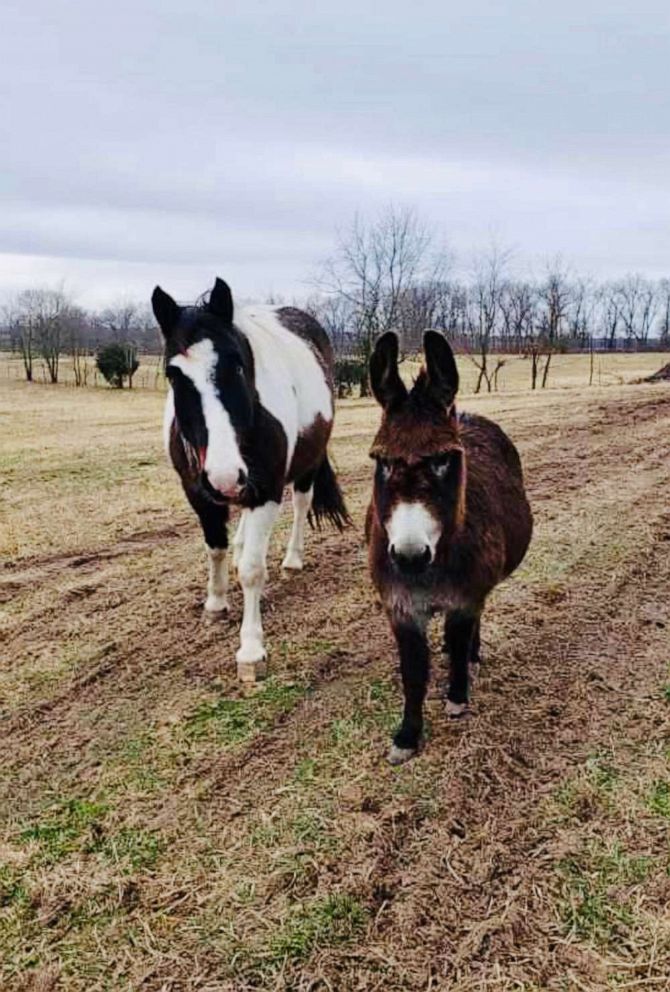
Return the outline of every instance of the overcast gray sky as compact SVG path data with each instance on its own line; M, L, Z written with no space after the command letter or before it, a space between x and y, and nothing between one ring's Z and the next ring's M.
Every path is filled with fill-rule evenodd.
M146 298L157 281L182 299L196 296L220 273L239 295L305 294L305 280L332 246L335 227L347 224L354 212L372 213L390 202L412 206L434 224L462 258L492 237L515 248L521 261L560 253L578 269L598 277L638 270L651 276L670 275L670 4L665 0L468 1L392 0L381 2L284 0L185 3L174 0L4 0L0 17L0 296L27 285L64 280L82 304L101 305L121 295Z

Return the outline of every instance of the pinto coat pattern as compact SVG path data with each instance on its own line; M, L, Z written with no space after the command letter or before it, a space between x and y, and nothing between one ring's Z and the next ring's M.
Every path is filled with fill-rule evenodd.
M313 317L295 308L259 306L245 308L235 314L231 290L218 278L206 304L182 307L158 286L151 297L154 313L166 340L166 373L171 385L166 403L164 421L165 445L190 503L200 520L209 554L209 575L205 610L214 614L228 609L227 525L232 504L242 509L234 541L234 560L243 590L244 609L237 660L239 677L248 681L264 674L266 658L260 608L261 596L267 574L266 559L271 532L277 518L285 484L293 485L294 522L283 566L287 571L303 568L305 522L309 519L328 519L341 529L349 518L326 450L334 417L332 348L325 332Z
M376 463L373 494L366 521L371 576L387 612L398 646L405 701L402 723L394 738L388 760L396 764L408 760L421 746L423 727L423 706L429 675L429 650L426 630L429 618L437 612L444 614L444 650L450 660L450 682L445 706L452 717L466 712L469 694L469 669L479 664L480 618L489 592L515 570L523 559L532 535L532 515L525 495L520 459L512 442L496 424L480 416L458 414L455 405L459 377L451 348L443 335L429 330L424 337L426 365L409 391L398 373L398 340L391 331L380 338L370 361L371 386L384 414L370 453Z

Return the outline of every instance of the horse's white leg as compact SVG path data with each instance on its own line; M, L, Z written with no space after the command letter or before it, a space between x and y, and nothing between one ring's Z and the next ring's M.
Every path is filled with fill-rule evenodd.
M227 553L225 548L208 548L209 558L209 571L207 587L207 596L204 609L208 612L216 613L228 610L229 606L227 597L228 583L228 570Z
M260 507L247 511L244 527L244 544L238 566L238 574L243 589L244 607L239 649L236 656L239 679L251 681L266 674L266 654L264 646L261 613L261 595L267 576L266 559L270 536L279 512L279 503L269 502Z
M233 566L238 567L244 545L245 533L245 523L247 510L242 510L240 516L233 543Z
M309 511L311 507L313 498L313 486L306 492L301 492L293 486L293 509L294 513L292 530L285 557L281 566L285 569L298 571L303 569L304 541L305 527Z

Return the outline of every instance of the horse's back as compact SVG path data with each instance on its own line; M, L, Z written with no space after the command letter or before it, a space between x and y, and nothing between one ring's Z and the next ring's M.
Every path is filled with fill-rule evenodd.
M300 435L309 430L317 420L333 424L332 350L326 334L315 319L295 308L267 306L249 306L238 311L235 322L250 344L254 359L256 386L262 406L279 421L287 436L289 463Z

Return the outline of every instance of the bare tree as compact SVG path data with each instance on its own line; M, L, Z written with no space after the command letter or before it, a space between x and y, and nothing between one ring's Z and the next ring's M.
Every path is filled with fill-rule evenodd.
M26 380L31 383L34 378L34 364L36 352L35 326L29 310L25 306L24 294L21 293L5 307L5 318L13 348L17 349L21 355Z
M129 300L121 300L111 306L104 309L97 316L98 323L108 331L108 339L116 343L124 343L135 338L138 325L139 306L136 302Z
M32 382L34 375L34 360L37 352L42 358L51 383L57 383L66 322L72 305L62 286L55 288L43 287L23 290L17 297L13 307L14 319L17 325L20 348L27 380Z
M400 209L390 206L377 219L368 222L357 215L349 230L339 235L335 252L323 265L316 282L321 291L344 300L349 304L358 353L366 368L376 337L382 332L399 326L401 315L401 301L410 287L435 273L435 262L430 257L431 233L412 210ZM367 376L361 386L361 395L367 395L369 390Z
M664 349L670 347L670 279L666 278L660 280L658 286L658 303L660 314L658 327L660 344Z
M615 283L608 282L601 285L597 292L597 301L599 312L599 323L602 335L609 349L614 350L621 323L620 302L618 288Z
M503 325L503 334L505 350L519 352L524 350L530 329L534 326L536 319L537 296L535 287L529 282L508 280L502 285L500 303Z
M621 322L627 339L643 345L647 343L657 310L656 286L652 282L639 275L629 275L619 282L617 289Z
M497 381L497 375L504 360L499 359L493 364L490 355L496 332L501 326L503 319L503 311L501 303L505 275L511 256L511 252L493 243L489 250L474 260L474 279L469 296L469 305L468 334L471 348L469 355L479 372L475 387L475 393L479 393L484 382L489 393Z
M90 352L89 339L90 324L88 314L79 307L73 306L69 311L65 324L64 349L71 357L75 386L79 387L87 385L89 368L88 357Z
M353 334L355 319L352 313L352 305L345 297L337 295L320 295L316 294L308 299L304 305L306 311L313 315L323 326L329 337L337 354L344 355L350 354L352 347L357 346Z
M532 388L536 388L537 373L541 368L541 387L546 389L552 357L560 348L572 297L572 287L568 277L568 273L559 257L547 265L546 276L537 288L538 304L538 333L536 334L538 367L533 371ZM544 357L544 364L542 367L542 357Z

